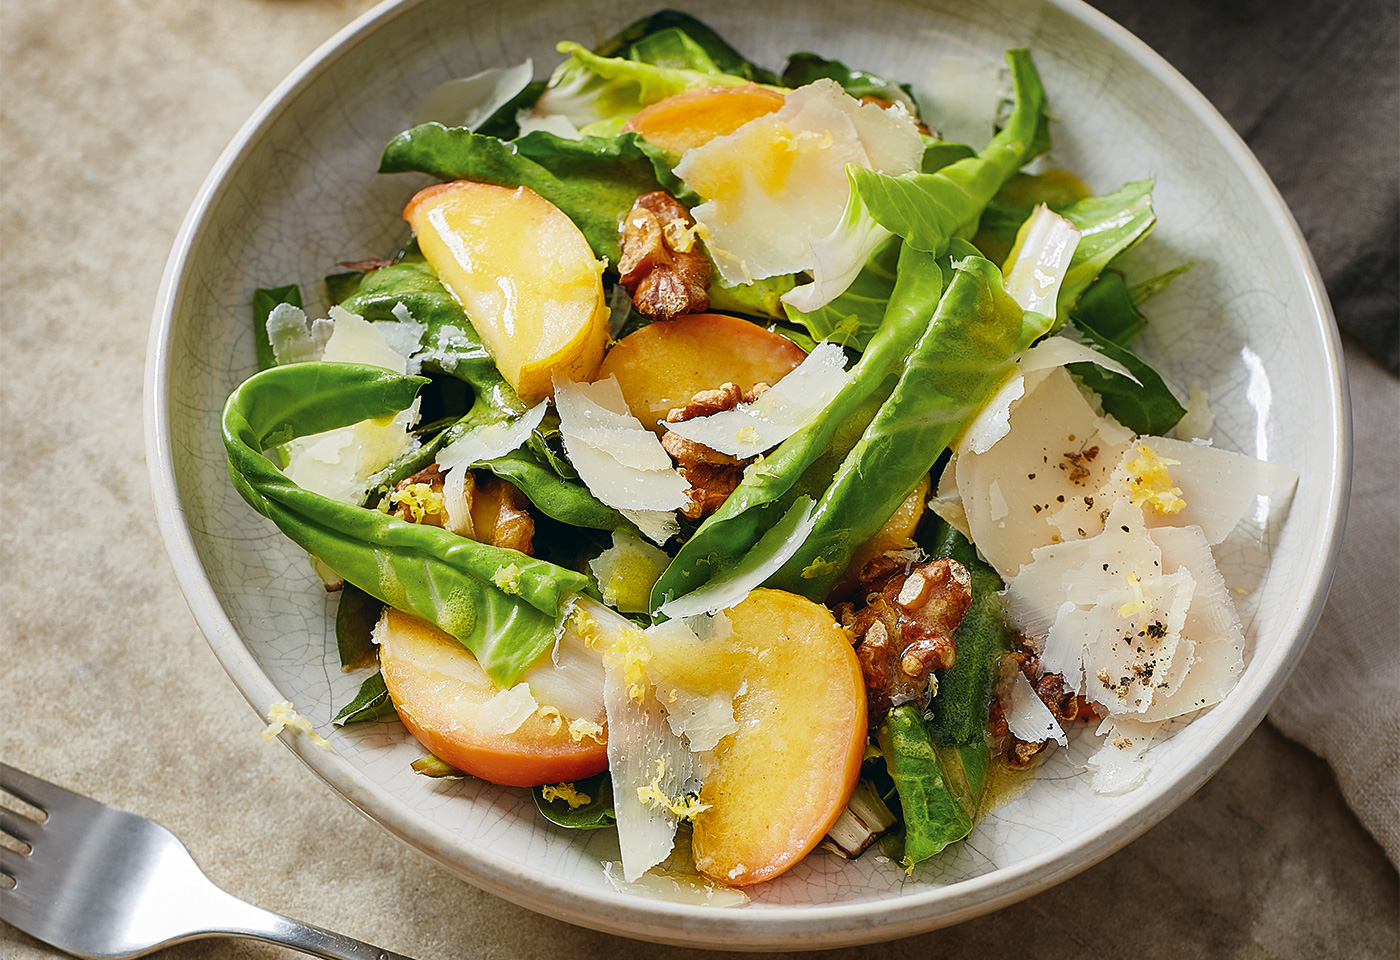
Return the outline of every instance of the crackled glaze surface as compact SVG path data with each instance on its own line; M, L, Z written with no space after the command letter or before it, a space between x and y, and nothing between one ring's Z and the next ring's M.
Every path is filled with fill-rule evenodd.
M1042 73L1055 119L1054 164L1076 170L1100 193L1145 176L1155 177L1159 227L1132 256L1143 275L1190 259L1195 267L1150 304L1144 350L1180 392L1198 380L1212 396L1217 444L1291 466L1301 474L1297 494L1267 570L1254 553L1234 557L1238 583L1251 587L1246 618L1253 654L1231 697L1152 749L1149 782L1125 797L1095 797L1079 771L1097 743L1085 735L1058 752L962 843L911 875L876 855L851 864L818 853L778 880L753 890L753 904L729 912L662 904L616 893L603 877L601 863L617 857L616 839L606 832L565 833L541 823L526 792L472 781L443 783L415 776L407 765L422 752L396 722L336 730L331 751L297 748L317 773L388 828L490 891L575 923L672 942L776 948L854 943L908 934L985 912L1069 876L1124 844L1170 811L1218 767L1256 724L1295 661L1320 610L1346 485L1344 414L1330 313L1295 226L1250 156L1198 95L1134 40L1085 7L1031 0L917 4L888 1L860 5L808 3L805 11L717 1L695 11L753 60L778 67L790 51L808 49L921 85L937 84L939 57L951 56L990 73L1009 46L1029 46ZM426 2L388 5L345 33L284 84L231 148L197 202L169 267L152 354L152 457L162 522L190 604L230 675L256 709L288 698L323 731L364 677L340 672L333 635L333 607L300 551L241 501L228 483L217 419L230 389L255 370L249 311L254 288L299 281L315 309L322 277L339 261L383 254L408 237L398 212L423 178L374 174L382 144L410 122L416 100L443 80L533 57L539 77L560 59L552 46L562 38L594 43L654 7L654 2Z

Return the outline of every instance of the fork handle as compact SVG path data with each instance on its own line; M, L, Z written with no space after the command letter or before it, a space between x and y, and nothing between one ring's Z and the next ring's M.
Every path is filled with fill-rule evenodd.
M265 910L220 891L230 900L218 929L209 929L208 934L224 934L264 941L288 947L327 960L413 960L407 957L328 930Z

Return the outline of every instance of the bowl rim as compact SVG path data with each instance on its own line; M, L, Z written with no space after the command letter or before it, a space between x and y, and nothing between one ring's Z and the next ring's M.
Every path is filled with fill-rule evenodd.
M1174 810L1216 772L1254 730L1296 666L1321 615L1340 549L1351 480L1350 409L1338 330L1318 270L1299 227L1271 179L1238 134L1191 83L1135 35L1081 0L1042 0L1125 52L1169 89L1228 153L1269 215L1307 289L1309 310L1323 325L1328 404L1322 412L1330 425L1333 445L1322 456L1335 467L1326 476L1323 549L1308 558L1305 576L1314 589L1295 603L1262 665L1267 678L1251 696L1230 698L1212 709L1213 726L1224 729L1192 766L1135 792L1133 808L1088 834L1058 844L1023 861L968 880L889 898L844 904L757 906L735 911L641 899L601 888L585 892L445 833L415 815L336 752L313 748L302 738L279 738L317 775L369 818L472 884L526 908L604 932L679 945L776 950L847 946L908 936L989 913L1060 883L1127 845ZM222 667L257 714L283 697L250 654L221 606L200 561L176 487L169 427L173 308L182 293L192 247L252 145L281 116L292 96L308 88L347 49L365 41L374 30L430 0L383 0L322 43L272 90L224 149L195 196L177 234L160 283L148 347L143 404L146 455L158 525L186 602Z

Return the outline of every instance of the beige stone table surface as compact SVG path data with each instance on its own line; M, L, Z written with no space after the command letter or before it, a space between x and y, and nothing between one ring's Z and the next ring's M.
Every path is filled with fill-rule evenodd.
M4 311L0 382L0 456L10 504L0 528L0 758L163 823L182 837L215 882L247 900L418 958L620 958L700 954L592 933L512 906L454 878L354 811L279 744L263 742L260 721L224 675L183 602L156 530L143 453L141 398L147 334L161 269L184 212L218 153L265 94L313 48L369 5L365 0L4 0L0 5L0 310ZM1265 724L1197 795L1130 847L1062 885L1007 910L930 935L836 954L851 957L1395 957L1397 946L1397 872L1347 808L1328 765ZM174 959L289 956L280 948L247 942L202 941L161 954ZM0 959L51 957L55 952L0 922ZM1354 353L1352 379L1379 384L1379 404L1395 403L1388 379Z

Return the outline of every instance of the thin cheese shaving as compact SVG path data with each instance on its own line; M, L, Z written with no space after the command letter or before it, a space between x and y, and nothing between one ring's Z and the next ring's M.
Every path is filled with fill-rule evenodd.
M715 414L667 424L667 429L680 436L724 453L743 459L756 455L777 445L813 421L849 380L844 351L835 344L823 341L801 363L755 400Z
M672 466L657 437L630 414L615 377L595 383L576 383L555 374L555 401L561 421L560 432L572 463L590 492L607 505L623 511L645 511L647 520L660 513L657 524L638 522L644 533L661 543L670 536L671 529L663 517L690 502L686 492L689 485Z

